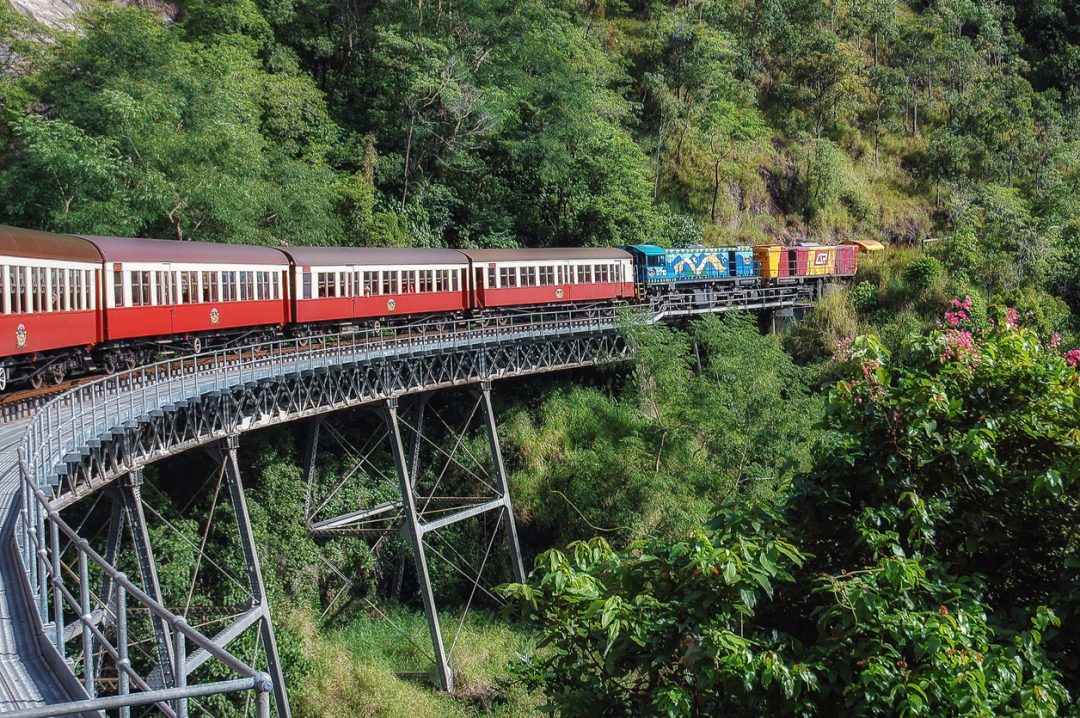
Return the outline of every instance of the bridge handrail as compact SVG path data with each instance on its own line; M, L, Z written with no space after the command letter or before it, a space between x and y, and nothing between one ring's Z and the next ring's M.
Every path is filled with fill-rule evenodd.
M97 552L52 508L50 500L37 484L19 448L18 466L23 494L17 526L27 549L24 555L35 561L37 566L25 565L37 594L35 603L44 624L48 609L47 586L52 588L52 641L63 656L68 628L65 624L65 603L73 609L77 617L74 625L82 626L83 676L91 696L95 675L93 641L97 642L114 661L119 677L118 695L71 702L14 712L12 718L33 718L39 716L54 716L156 703L162 712L173 718L186 715L186 699L247 690L255 691L257 716L268 716L268 696L273 687L270 677L250 666L216 643L138 587ZM127 596L133 597L138 604L172 628L174 664L169 668L180 678L174 688L154 689L132 668L128 655ZM91 607L90 564L95 565L115 585L116 604L103 606L116 625L117 638L114 646L99 627ZM219 681L187 686L185 666L189 643L205 651L239 676L239 680ZM64 583L64 567L61 560L61 536L77 551L79 597L75 596ZM141 691L137 695L129 692L132 682ZM49 546L45 538L46 525L49 531ZM169 706L174 701L179 709Z

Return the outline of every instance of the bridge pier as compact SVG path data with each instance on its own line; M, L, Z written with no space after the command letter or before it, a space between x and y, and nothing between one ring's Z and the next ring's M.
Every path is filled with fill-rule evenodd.
M271 619L269 602L266 592L238 462L239 435L233 433L217 445L207 448L207 453L221 463L224 473L237 526L239 542L245 560L249 591L251 598L246 611L230 625L212 637L217 645L224 647L254 624L258 624L268 672L273 684L274 700L278 718L289 718L291 714L283 672ZM185 674L191 672L211 657L209 653L199 650L187 657Z
M469 572L454 566L473 586L465 611L469 608L481 584L483 571L500 528L505 529L514 581L525 581L527 573L521 553L505 464L503 459L491 397L491 381L482 381L474 395L476 400L461 430L453 429L443 420L440 425L453 432L454 447L449 450L434 448L446 455L446 461L429 492L419 490L423 464L421 448L435 443L424 433L432 392L419 393L406 412L398 396L387 399L378 405L393 461L399 499L322 520L315 519L321 508L314 495L318 479L316 467L319 436L327 426L315 423L311 428L305 452L304 474L308 483L305 496L305 523L313 534L322 536L368 531L385 534L396 528L409 544L431 640L436 682L441 689L453 692L455 682L452 662L453 638L448 651L429 570L432 553L447 561L445 556L429 546L428 537L441 528L491 512L498 512L498 519L478 568L469 567ZM483 429L490 452L491 466L479 462L488 479L473 478L485 486L485 495L457 496L435 495L438 488L477 413L482 414ZM372 435L363 450L342 444L356 459L356 464L330 493L334 494L367 462L384 437ZM404 564L398 566L392 582L392 592L400 592ZM431 501L457 503L452 507L430 507ZM330 433L345 441L330 427ZM382 528L369 528L377 522Z
M141 492L143 481L143 468L137 468L119 478L117 491L130 532L134 551L138 562L143 589L154 601L162 602L162 596L153 552L144 514ZM170 627L156 614L150 614L158 660L155 672L150 678L151 685L158 688L175 685L172 667L174 663L172 652L173 644L170 634Z
M414 483L407 462L398 419L398 399L394 397L385 402L385 417L390 436L390 441L404 507L404 525L412 550L426 618L433 647L438 680L441 688L449 692L453 692L453 675L446 653L429 574L423 538L423 529L416 509Z

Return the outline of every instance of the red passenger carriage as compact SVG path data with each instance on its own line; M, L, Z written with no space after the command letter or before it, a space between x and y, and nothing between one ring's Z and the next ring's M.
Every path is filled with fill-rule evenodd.
M269 247L113 237L85 237L99 250L104 261L104 338L110 342L110 351L98 361L111 370L117 361L130 365L161 345L168 344L199 351L208 337L227 340L269 328L279 327L289 321L287 276L288 260L280 251Z
M293 321L302 324L359 320L391 320L397 317L433 314L462 315L468 307L467 276L468 262L460 252L444 249L421 249L288 247L281 249L292 261L292 279L295 290Z
M620 249L600 248L570 248L566 249L525 249L461 250L471 261L471 275L474 306L479 309L573 303L603 303L634 296L632 260L630 254Z
M102 340L99 304L101 257L93 245L81 238L9 227L0 225L0 278L2 282L0 318L0 390L5 389L9 379L21 378L38 387L45 379L58 383L69 368L79 364L86 351Z

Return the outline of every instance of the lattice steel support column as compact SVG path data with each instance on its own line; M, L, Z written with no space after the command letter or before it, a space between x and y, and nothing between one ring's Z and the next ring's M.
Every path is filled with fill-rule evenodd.
M143 482L143 473L140 467L131 471L120 478L118 488L124 508L139 566L143 589L155 601L162 602L162 598L155 561L145 519L141 495L141 486ZM150 617L154 635L158 658L157 668L160 673L156 676L151 676L151 682L156 678L161 681L161 687L170 687L175 685L172 673L172 643L169 629L157 614L151 612Z
M117 567L123 540L125 525L125 508L123 499L116 489L111 489L111 513L105 554L104 558L110 566ZM117 604L115 584L109 572L102 572L102 580L99 595L104 616L101 623L102 631L109 625L109 609ZM96 678L100 680L106 662L102 660L95 663ZM114 614L117 625L121 619L118 614Z
M418 580L432 642L440 687L450 693L453 689L453 676L446 654L430 579L420 523L417 511L413 484L402 439L398 415L398 399L392 398L386 401L385 414L404 510L404 527L411 543Z
M279 718L287 718L291 715L284 678L273 629L269 605L262 575L237 459L239 435L230 435L223 443L225 447L219 447L217 452L224 464L225 473L237 525L241 546L245 559L249 586L253 599L253 609L259 612L260 630L268 672L272 680L275 704Z
M503 509L512 563L516 581L523 584L526 580L526 573L521 553L510 494L507 475L497 432L495 417L490 395L491 381L483 381L481 387L482 403L490 449L503 505Z
M308 441L305 453L304 476L306 485L304 507L304 523L310 529L311 519L311 506L312 496L317 477L317 462L320 437L323 420L323 416L316 416L310 422Z

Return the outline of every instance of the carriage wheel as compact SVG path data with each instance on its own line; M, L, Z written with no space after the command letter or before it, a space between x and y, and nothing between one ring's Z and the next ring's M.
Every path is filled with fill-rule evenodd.
M138 364L138 356L133 352L124 355L122 359L122 364L126 370L131 370L135 368Z
M112 353L108 353L101 356L97 362L101 369L106 374L114 374L118 368L118 361L116 355Z
M32 389L40 389L44 384L45 377L44 374L44 370L39 370L30 375L27 379L27 382Z
M0 367L0 392L6 390L8 382L9 376L9 372L7 367Z
M51 384L58 385L62 383L66 374L66 368L62 362L57 362L46 368L47 378Z
M191 341L191 346L193 353L198 354L202 353L203 349L203 341L201 337L194 337Z

